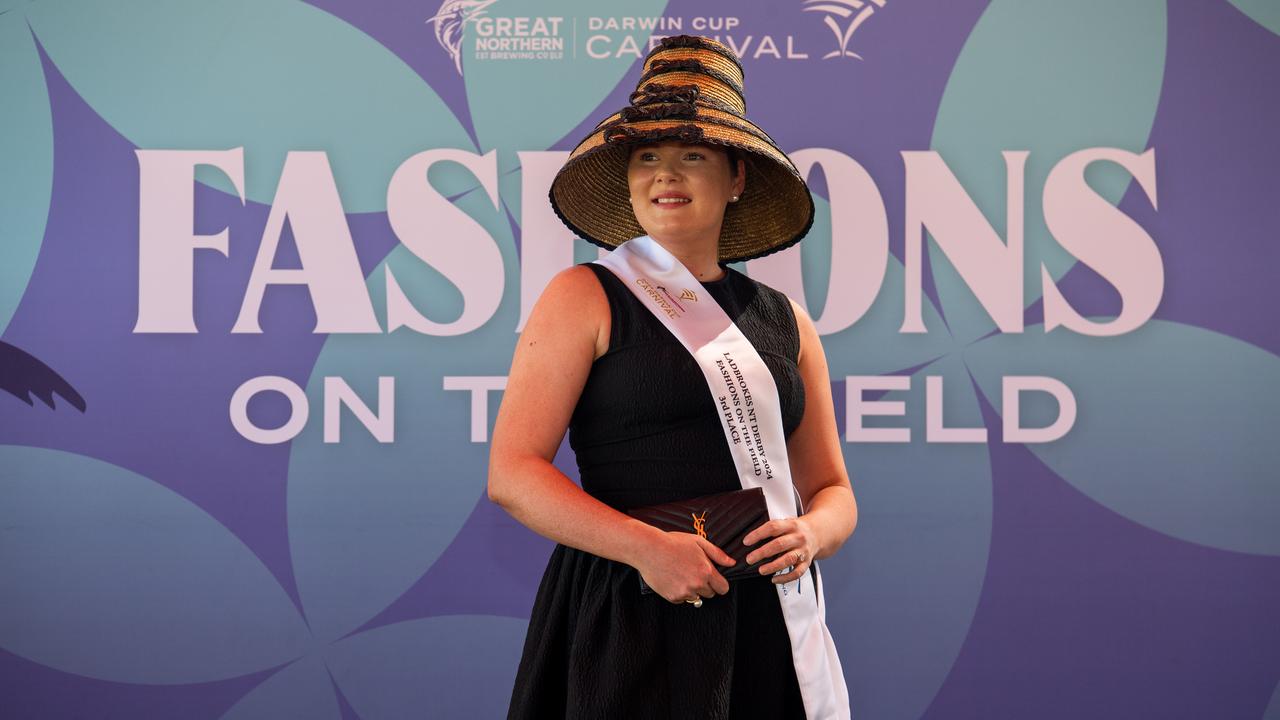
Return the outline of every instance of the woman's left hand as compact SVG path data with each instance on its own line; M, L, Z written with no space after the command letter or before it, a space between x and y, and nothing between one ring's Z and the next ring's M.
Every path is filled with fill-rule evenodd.
M754 550L745 558L749 564L764 558L773 559L757 569L763 575L769 575L792 566L791 572L771 578L774 584L782 584L798 579L807 571L819 549L816 534L804 516L767 521L744 536L745 544L750 545L770 537L775 538Z

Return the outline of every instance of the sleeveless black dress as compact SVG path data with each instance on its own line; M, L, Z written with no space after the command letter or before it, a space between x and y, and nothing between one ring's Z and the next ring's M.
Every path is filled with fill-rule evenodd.
M767 577L735 581L728 594L706 599L701 609L640 592L638 573L633 567L559 544L554 548L537 593L511 699L508 719L595 718L785 719L805 717L776 587ZM577 458L583 490L612 507L622 509L741 489L709 389L692 356L608 268L587 262L603 286L611 308L612 326L608 351L594 362L569 426L569 440ZM785 435L791 435L804 412L804 386L797 367L799 337L794 314L786 296L728 267L724 279L701 283L758 350L778 385Z

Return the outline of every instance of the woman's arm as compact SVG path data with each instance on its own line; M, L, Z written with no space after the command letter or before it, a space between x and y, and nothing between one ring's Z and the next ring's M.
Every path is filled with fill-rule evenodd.
M577 265L554 276L533 308L514 354L506 388L492 437L488 481L488 497L530 529L559 543L636 567L656 592L676 602L697 592L704 597L728 591L727 583L707 560L708 556L732 566L735 561L706 540L689 533L667 533L613 509L584 492L552 464L595 358L608 347L610 315L608 301L592 270Z
M773 540L752 552L746 560L754 563L758 557L779 556L773 561L760 567L762 574L770 574L790 565L796 565L792 573L775 577L775 583L789 582L799 577L814 559L828 557L836 552L853 532L857 521L857 507L843 459L834 413L828 366L818 333L807 313L793 299L792 304L800 336L799 370L804 382L806 402L802 422L787 440L789 463L794 483L801 496L805 512L800 518L769 521L747 536L748 545L771 535ZM796 562L797 552L803 554L803 561Z

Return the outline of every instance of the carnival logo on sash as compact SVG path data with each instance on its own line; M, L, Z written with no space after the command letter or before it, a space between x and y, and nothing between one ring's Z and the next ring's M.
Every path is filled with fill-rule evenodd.
M636 283L642 288L648 297L654 301L662 312L672 319L677 319L687 311L679 301L679 299L696 302L697 298L693 291L686 289L682 290L678 299L664 286L653 283L646 278L642 277L636 279Z
M830 28L835 36L839 48L824 55L823 60L839 57L849 57L862 60L861 56L849 50L848 46L854 32L874 14L876 7L883 8L887 0L873 0L869 3L862 0L803 0L804 11L814 11L827 13L824 19L825 24ZM852 19L842 31L834 15L844 20Z

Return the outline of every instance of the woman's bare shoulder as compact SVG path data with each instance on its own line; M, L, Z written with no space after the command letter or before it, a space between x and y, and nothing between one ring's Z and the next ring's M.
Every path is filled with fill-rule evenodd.
M603 289L587 267L572 267L557 273L548 283L531 310L515 348L501 405L492 435L491 461L534 454L550 461L560 444L591 370L600 336L600 318L606 325L604 336L607 343L608 305Z
M593 339L595 350L593 359L600 357L608 350L611 320L608 299L596 274L585 264L572 266L560 271L550 280L537 301L526 326L526 332L533 326L537 325L537 332L553 332L574 335L584 334Z

